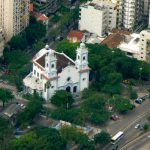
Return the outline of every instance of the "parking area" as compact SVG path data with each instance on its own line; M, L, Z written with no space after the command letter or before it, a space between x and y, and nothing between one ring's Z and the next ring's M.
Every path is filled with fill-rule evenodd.
M26 104L17 102L16 100L15 102L11 103L7 106L6 107L3 111L2 109L2 113L1 111L0 115L6 118L11 118L19 112L23 111L26 107Z

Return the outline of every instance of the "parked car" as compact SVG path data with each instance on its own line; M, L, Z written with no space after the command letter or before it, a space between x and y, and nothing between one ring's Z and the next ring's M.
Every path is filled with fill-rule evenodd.
M140 104L142 104L143 100L140 98L139 98L135 100L135 103Z
M115 121L119 119L120 118L116 115L113 115L109 118Z

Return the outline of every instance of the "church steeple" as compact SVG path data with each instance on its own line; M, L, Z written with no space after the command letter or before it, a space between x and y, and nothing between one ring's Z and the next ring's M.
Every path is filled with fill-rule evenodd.
M49 77L55 77L57 74L57 68L56 67L57 63L57 59L55 55L53 50L50 49L48 45L46 45L45 48L47 51L47 53L45 57L45 69L48 76Z
M88 51L84 43L81 43L79 48L77 48L76 53L76 62L75 60L76 64L76 67L80 70L82 70L88 67Z

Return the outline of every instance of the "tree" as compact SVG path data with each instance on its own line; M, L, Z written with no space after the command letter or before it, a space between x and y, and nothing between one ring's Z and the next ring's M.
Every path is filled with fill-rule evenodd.
M70 42L63 40L65 41L62 41L57 44L57 48L56 48L58 52L64 52L65 54L73 59L77 58L76 57L76 49L78 45L77 43L68 43Z
M11 125L9 121L1 117L0 118L0 149L3 150L8 149L8 144L12 135L12 130L13 132Z
M15 72L26 64L27 64L30 59L29 55L22 51L18 50L15 50L11 52L6 54L5 57L5 61L7 62L9 70L10 69L17 70Z
M135 90L131 90L130 93L130 98L132 99L136 99L138 96L137 92Z
M13 99L14 97L14 96L10 90L2 88L0 88L0 99L3 103L3 108L5 106L5 102L6 103Z
M66 126L62 128L61 127L60 132L61 134L64 139L68 141L77 143L78 144L83 145L88 143L88 136L85 134L77 130L76 128Z
M63 90L58 90L60 91L56 91L55 95L51 98L51 102L56 105L67 109L70 108L74 101L74 100L71 93Z
M66 141L63 140L59 133L56 129L54 129L43 127L38 127L31 131L23 135L18 139L15 139L11 141L11 149L14 150L27 150L31 149L42 150L40 149L49 150L65 150L66 148Z
M9 43L10 48L11 50L15 50L20 49L21 50L25 50L27 46L27 42L25 33L21 33L23 34L19 34L13 37L12 38Z
M134 107L132 103L130 102L131 101L121 96L116 96L109 100L110 103L114 105L115 109L121 113L125 113L129 110L130 110Z
M109 118L110 117L110 113L108 111L106 107L106 99L102 96L98 94L94 94L96 95L93 95L87 99L85 101L82 106L82 108L85 112L87 115L87 119L96 124L102 124L106 122Z
M116 85L110 84L105 84L102 89L102 91L103 91L111 95L116 94L120 94L122 90L122 85L120 84L114 84Z
M147 131L149 129L149 125L148 124L144 124L144 128L143 126L144 131Z
M28 44L31 45L37 41L38 41L43 37L45 36L46 32L46 28L44 24L41 23L43 22L37 21L32 21L32 23L30 23L30 25L26 28L25 33L26 31L26 36Z
M95 135L94 137L94 141L96 144L100 144L105 145L109 143L111 139L111 138L110 134L106 131L101 131L101 132Z
M39 41L35 43L34 44L33 46L36 51L37 51L41 50L44 46L45 44L41 41Z
M38 100L39 99L35 99L31 101L30 101L24 111L18 114L17 121L18 124L23 124L27 123L28 124L32 123L33 120L36 115L41 111L43 107L42 105L42 101Z
M63 108L59 108L59 109L52 110L51 113L51 117L58 120L62 120L72 123L80 125L83 125L85 122L85 117L86 119L85 114L80 108L74 108L67 110Z

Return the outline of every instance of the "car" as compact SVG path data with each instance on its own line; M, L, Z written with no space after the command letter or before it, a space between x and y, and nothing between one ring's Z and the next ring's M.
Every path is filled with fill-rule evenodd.
M113 115L109 118L115 121L116 121L120 118L116 115Z
M136 124L134 128L136 129L140 128L140 124Z
M143 100L138 98L138 99L135 100L135 103L140 104L142 104Z
M145 97L143 96L138 99L143 99L141 100L145 101Z

